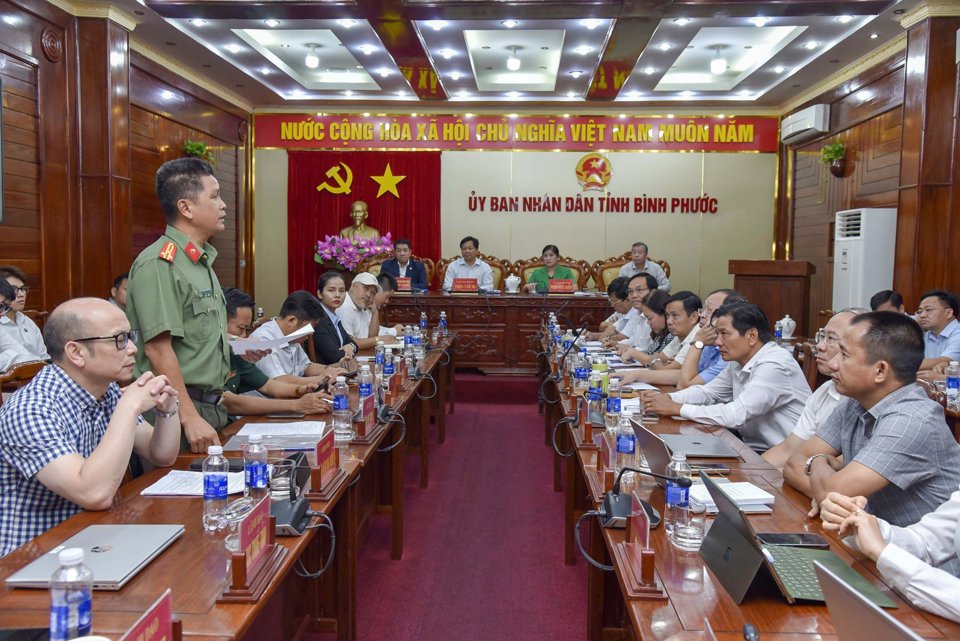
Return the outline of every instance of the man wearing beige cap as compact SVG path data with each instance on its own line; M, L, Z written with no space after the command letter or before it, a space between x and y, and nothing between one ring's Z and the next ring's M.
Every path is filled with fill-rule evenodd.
M375 347L379 333L379 314L375 313L375 296L383 291L375 276L365 272L356 275L353 280L344 303L336 309L336 313L348 334L353 337L359 349L366 349Z

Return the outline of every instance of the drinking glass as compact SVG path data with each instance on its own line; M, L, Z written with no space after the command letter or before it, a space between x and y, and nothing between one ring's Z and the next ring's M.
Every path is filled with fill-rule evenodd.
M678 548L685 551L698 551L705 537L706 521L706 506L701 502L691 497L688 501L688 505L683 511L681 520L674 528L671 538L672 543Z

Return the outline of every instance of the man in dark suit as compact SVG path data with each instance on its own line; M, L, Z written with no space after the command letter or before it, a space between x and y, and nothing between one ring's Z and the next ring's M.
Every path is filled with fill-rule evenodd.
M395 277L406 277L411 279L411 286L413 290L428 290L426 269L422 262L411 259L410 241L406 239L398 239L394 244L395 258L384 261L381 266L381 272Z

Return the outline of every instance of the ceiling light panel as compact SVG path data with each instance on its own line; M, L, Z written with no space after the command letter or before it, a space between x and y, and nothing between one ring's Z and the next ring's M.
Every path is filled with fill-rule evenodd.
M552 92L555 88L565 34L563 30L539 30L514 29L510 30L468 30L463 33L478 91L535 91ZM520 61L516 71L508 71L508 59L513 56Z

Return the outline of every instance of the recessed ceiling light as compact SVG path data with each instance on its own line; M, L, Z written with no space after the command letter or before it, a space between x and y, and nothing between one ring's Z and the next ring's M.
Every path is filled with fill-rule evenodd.
M163 100L172 100L175 96L175 95L172 91L168 90L165 90L161 91L160 96Z
M263 22L269 27L274 28L280 25L281 24L279 20L273 19L268 19Z
M457 93L461 97L468 97L472 94L467 90L462 90Z
M7 24L12 26L16 26L19 22L18 17L11 15L5 15L2 17L2 21Z
M586 45L582 45L577 47L572 51L581 55L585 55L593 51L592 47Z
M571 98L575 98L577 97L577 93L573 91L569 91L566 93L566 97Z
M724 119L725 117L725 115L723 114L718 114L716 117L719 119Z
M667 114L667 118L671 119L674 118L674 114L670 113L671 114Z
M647 75L651 75L655 73L656 69L652 66L648 66L643 69L643 73Z
M518 21L510 19L506 20L504 20L500 22L500 24L509 29L516 27L519 23Z
M666 51L670 50L673 46L672 44L668 42L664 42L657 46L658 49L662 51Z
M739 95L746 97L750 96L754 93L750 90L740 90Z
M380 68L377 73L382 77L387 77L391 74L391 70L387 68Z
M626 94L630 97L634 97L635 98L640 96L644 93L643 92L638 90L632 90Z
M307 67L311 69L315 69L319 67L320 60L318 54L317 56L316 50L318 45L314 44L308 44L310 51L306 55L304 63Z
M506 93L506 95L511 98L517 98L521 96L520 92L515 91L511 91ZM513 114L509 117L514 118L515 118L517 114Z
M440 56L446 59L450 59L456 55L452 49L443 49L438 52Z
M579 78L582 74L583 76L583 72L579 70L575 70L570 72L570 74L574 79Z
M622 113L617 116L621 119L622 119L626 118L626 114L622 114Z
M780 74L784 72L786 68L781 65L779 65L775 67L774 66L773 70L775 73Z
M588 29L592 30L598 27L603 24L603 20L599 19L581 19L581 24Z
M435 31L439 31L443 29L447 24L447 22L442 20L429 20L425 22L426 25Z
M765 26L769 21L770 23L771 18L760 16L752 18L748 21L757 27L761 27Z
M353 19L341 19L336 22L341 26L348 29L356 25L357 21Z
M363 44L358 47L360 51L366 55L369 55L375 51L376 51L376 47L370 44Z
M807 49L810 50L816 49L820 44L819 42L815 41L811 41L804 43L802 46Z
M224 45L224 49L234 54L240 53L244 49L242 46L235 44L229 44L225 46Z
M206 24L206 20L195 18L188 21L193 25L193 26L198 27L204 26Z
M343 93L344 95L349 97L354 95L354 92L351 90L345 90Z
M301 97L305 94L302 90L296 89L291 91L290 90L290 95L294 97Z
M518 71L521 66L521 61L517 54L518 47L514 46L509 48L512 53L507 59L506 64L506 68L510 71Z
M407 94L408 93L404 90L400 90L396 92L398 96L406 96Z
M455 81L459 80L462 76L461 72L457 71L453 71L455 72L450 73L450 78Z
M290 48L291 45L288 43L282 43L278 45L281 48Z
M517 118L519 114L513 113L512 114L508 114L507 118L513 119ZM512 97L516 97L520 95L519 92L510 92L507 94Z
M869 35L870 39L877 39L879 36L879 34L874 32Z
M683 97L691 97L695 95L696 94L692 91L686 90L687 91L682 91L678 94Z
M679 26L684 26L690 23L690 19L686 18L677 18L673 20L673 23Z
M365 117L370 117L370 113L368 112L364 112L363 115Z
M853 16L849 15L841 15L836 18L836 20L842 24L846 24L852 21L853 20Z
M565 113L561 116L564 118L569 118L570 116L570 114L569 113Z
M266 67L260 67L259 72L263 75L269 75L272 71L270 68Z

